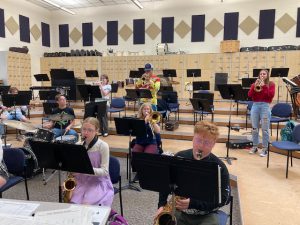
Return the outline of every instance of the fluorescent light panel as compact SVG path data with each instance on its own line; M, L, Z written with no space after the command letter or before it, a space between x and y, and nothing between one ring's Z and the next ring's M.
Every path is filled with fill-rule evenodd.
M138 8L143 9L143 5L137 0L131 0Z
M59 5L55 3L50 0L41 0L55 7L64 11L73 15L75 15L75 12L74 12Z

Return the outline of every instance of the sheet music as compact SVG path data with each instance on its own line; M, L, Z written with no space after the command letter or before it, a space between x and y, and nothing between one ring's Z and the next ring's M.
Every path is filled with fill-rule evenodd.
M97 222L101 225L107 224L106 223L106 217L109 212L110 212L109 208L96 207L92 207L88 206L85 207L81 205L80 207L78 206L70 206L70 207L66 209L37 212L34 219L36 223L36 224L53 225L80 225L84 224L87 225L91 225L94 223L92 222Z
M9 214L0 214L1 225L30 225L34 224L33 217L31 216L24 216Z
M32 215L39 206L41 204L35 203L30 203L11 201L1 201L0 208L0 213L3 214L8 214L24 216L28 216Z

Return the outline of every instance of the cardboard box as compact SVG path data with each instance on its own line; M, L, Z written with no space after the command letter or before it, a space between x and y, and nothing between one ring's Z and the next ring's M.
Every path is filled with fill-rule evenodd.
M224 41L221 41L220 46L221 51L222 53L226 53L239 52L240 46L240 41L236 40L228 40Z

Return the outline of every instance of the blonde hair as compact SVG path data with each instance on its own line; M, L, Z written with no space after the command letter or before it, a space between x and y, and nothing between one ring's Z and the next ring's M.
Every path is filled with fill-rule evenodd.
M197 122L194 128L194 134L202 134L207 135L215 139L216 140L219 136L219 130L217 126L213 123L206 121L200 121L198 122Z
M97 132L99 130L100 126L99 120L97 118L93 117L88 117L82 122L82 126L86 123L88 123L95 126Z
M152 107L150 103L143 103L140 107L138 113L138 118L142 119L143 117L144 119L143 111L144 107L149 106L150 108L150 114L154 113L153 112L153 111Z

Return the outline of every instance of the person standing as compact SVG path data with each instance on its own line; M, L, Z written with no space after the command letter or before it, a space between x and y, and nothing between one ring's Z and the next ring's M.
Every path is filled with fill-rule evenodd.
M110 95L112 88L110 84L109 83L109 79L107 75L103 74L102 74L100 78L99 88L101 92L102 96L103 99L107 100L107 107L111 106L110 105ZM108 119L107 112L103 115L105 116L100 117L100 133L104 136L102 137L107 137L108 135Z
M146 89L150 90L152 97L152 99L142 98L140 103L143 103L150 102L153 110L156 111L157 111L157 92L159 91L160 87L160 78L156 76L153 72L153 65L149 63L146 63L144 69L145 73L142 76L136 83L136 88L141 89Z
M202 200L186 196L188 197L176 200L175 207L176 208L175 215L177 221L177 225L219 225L218 215L215 213L218 209L228 203L230 196L230 191L229 174L226 166L217 156L212 153L212 150L216 142L219 135L218 127L213 123L205 121L196 122L194 129L194 134L192 142L192 149L184 150L177 153L174 157L178 157L196 160L200 160L206 162L213 162L219 164L221 171L221 202L220 204ZM155 221L163 211L163 207L167 204L167 200L169 193L161 193L159 195L158 209L155 216Z
M266 69L262 69L259 74L258 79L252 84L248 93L248 96L252 98L253 104L251 110L252 135L253 146L249 153L254 154L258 152L259 136L259 127L261 122L262 134L262 150L260 154L261 158L267 156L267 152L270 135L269 133L271 113L270 106L275 94L275 83L269 80L269 71Z

